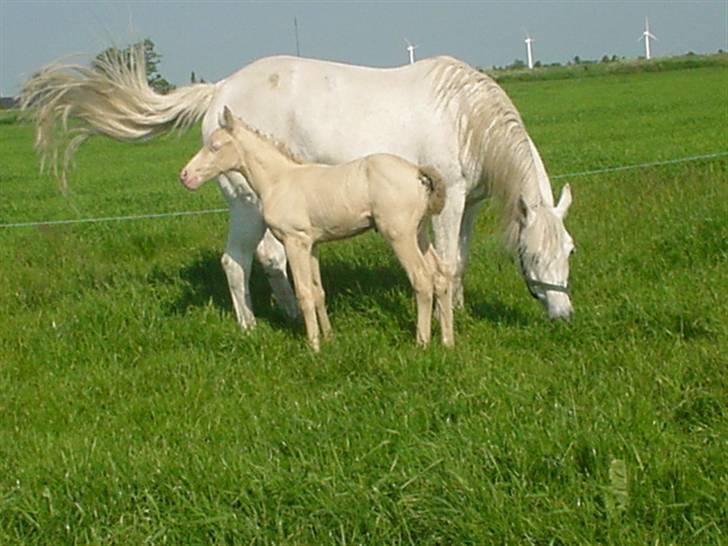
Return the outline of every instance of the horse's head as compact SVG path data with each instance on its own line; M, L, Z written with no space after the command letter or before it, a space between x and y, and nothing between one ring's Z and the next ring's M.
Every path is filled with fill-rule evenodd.
M520 212L518 243L518 254L521 271L530 293L543 304L550 318L555 319L570 318L573 311L569 290L569 259L575 248L573 240L564 225L564 219L572 200L568 183L562 190L558 204L554 207L545 204L529 205L521 197L519 202Z
M225 172L235 169L240 163L240 155L234 132L241 122L234 117L228 107L225 105L220 127L211 133L204 145L182 170L180 174L180 180L185 187L192 191L196 190L205 182Z

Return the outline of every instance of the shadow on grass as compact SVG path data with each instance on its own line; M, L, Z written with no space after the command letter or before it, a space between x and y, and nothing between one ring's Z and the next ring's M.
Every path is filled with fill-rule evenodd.
M499 323L516 326L529 326L532 322L531 318L518 308L513 307L492 296L486 298L479 294L474 294L466 289L465 306L469 313L474 317L481 320L485 320L491 323Z
M322 265L322 278L326 292L327 306L331 314L348 308L364 314L371 314L373 308L395 321L402 332L411 332L416 320L413 291L403 270L394 261L373 267L341 260L330 260ZM170 313L183 314L191 307L203 307L210 303L222 311L234 314L226 277L220 263L219 255L213 252L206 252L179 270L175 277L182 280L182 290L176 301L170 305ZM474 317L492 323L503 323L511 325L524 326L530 324L530 318L520 310L509 305L492 296L485 298L481 295L468 292L466 296L466 311ZM267 321L274 328L291 328L295 324L273 305L270 286L261 268L254 263L251 281L251 297L257 318ZM161 282L171 282L168 274L158 273ZM405 297L393 297L393 292L401 292Z
M173 275L157 272L158 280L162 282L176 282L176 278L182 281L182 289L176 300L169 307L168 311L172 314L184 314L191 308L207 306L211 303L214 307L229 314L234 321L234 311L226 277L220 261L220 254L210 251L200 255L193 261L186 264ZM256 316L269 322L274 328L291 326L282 313L273 308L271 301L271 292L263 272L254 264L250 286L253 306L256 312Z

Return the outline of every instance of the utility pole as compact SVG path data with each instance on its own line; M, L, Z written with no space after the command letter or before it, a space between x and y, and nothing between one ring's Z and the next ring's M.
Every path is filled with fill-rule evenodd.
M294 30L295 36L296 50L296 54L299 58L300 56L299 36L298 29L297 19L294 15Z

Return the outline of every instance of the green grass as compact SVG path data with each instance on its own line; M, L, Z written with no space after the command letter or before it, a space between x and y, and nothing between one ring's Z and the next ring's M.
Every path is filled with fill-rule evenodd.
M405 278L385 244L373 234L322 248L322 269L335 336L316 356L307 348L301 325L288 324L271 304L269 288L257 269L252 284L259 325L250 335L237 330L219 259L226 235L226 215L0 230L0 544L722 544L727 542L728 420L726 261L728 250L728 163L725 158L573 178L574 201L567 224L580 249L572 264L576 316L570 324L547 322L495 235L496 218L488 211L479 218L466 288L467 308L456 315L456 348L414 346L414 303ZM566 81L506 82L552 174L725 151L727 70L707 68ZM71 179L72 195L63 198L49 179L38 176L30 129L16 124L0 125L0 223L198 209L222 206L214 185L194 195L181 190L175 174L199 144L197 133L135 145L96 140L83 147Z
M658 72L703 68L728 68L728 53L720 52L716 54L701 55L689 54L670 57L661 57L649 60L643 58L628 60L618 60L607 62L584 61L578 64L556 65L537 67L533 69L523 68L515 68L485 69L486 72L500 82L515 81L537 81L601 77L607 75Z

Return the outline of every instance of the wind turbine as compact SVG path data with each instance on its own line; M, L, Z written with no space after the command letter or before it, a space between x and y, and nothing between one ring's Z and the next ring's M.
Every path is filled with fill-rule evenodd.
M406 38L405 37L405 41L407 45L407 50L409 54L409 63L412 64L415 62L415 58L414 51L418 46L419 45L414 45Z
M533 69L533 61L532 44L535 40L531 38L526 30L526 37L525 41L527 53L527 63L529 69Z
M653 34L649 30L649 24L648 19L649 18L645 17L645 29L642 34L639 40L644 40L645 44L645 57L647 60L651 60L650 39L658 40Z

